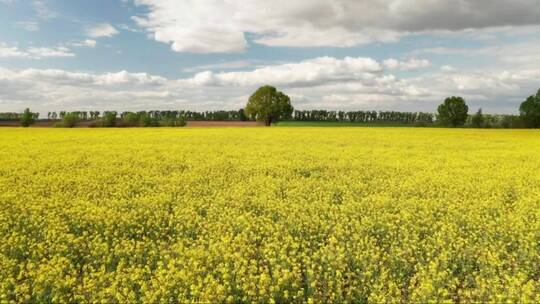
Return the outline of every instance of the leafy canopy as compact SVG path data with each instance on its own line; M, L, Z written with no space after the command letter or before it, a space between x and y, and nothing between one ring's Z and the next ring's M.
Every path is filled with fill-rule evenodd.
M80 118L79 114L75 112L70 112L72 113L66 113L63 117L61 123L58 125L65 128L74 128L79 123L80 119Z
M540 128L540 88L535 96L531 96L526 99L520 106L520 115L526 127L533 128Z
M21 116L20 120L21 126L25 127L29 127L30 125L34 123L34 114L31 112L29 108L26 108Z
M467 119L468 115L468 107L462 97L457 97L453 96L445 99L444 103L438 107L438 119L443 125L448 126L456 127L464 125Z
M480 108L477 112L472 118L472 123L473 127L480 128L484 126L484 118L482 113L482 109Z
M250 97L247 105L245 111L250 118L265 122L265 125L269 126L279 120L291 117L293 110L289 96L281 92L277 91L275 87L269 86L264 86L260 88Z

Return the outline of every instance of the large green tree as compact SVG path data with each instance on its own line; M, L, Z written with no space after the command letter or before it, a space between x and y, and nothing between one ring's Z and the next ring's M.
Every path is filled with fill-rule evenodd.
M263 86L256 91L249 99L248 103L245 109L246 114L251 118L260 121L264 121L265 125L268 126L280 120L290 118L293 111L294 110L291 104L290 99L287 95L281 92L277 91L275 87L269 86Z
M35 122L34 115L35 114L31 112L29 108L26 108L20 118L20 120L21 126L26 127L28 127Z
M441 124L447 126L458 127L464 125L468 117L468 111L469 109L464 99L460 97L453 96L453 97L446 98L443 104L439 105L438 110L438 115L437 117Z
M531 128L540 128L540 88L535 96L531 96L526 99L520 106L520 115L522 120L526 127Z

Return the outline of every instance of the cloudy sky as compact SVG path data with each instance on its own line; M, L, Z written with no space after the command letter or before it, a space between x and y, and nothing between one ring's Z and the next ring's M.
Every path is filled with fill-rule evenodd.
M26 107L42 112L64 110L120 110L183 109L197 110L238 109L244 105L248 97L259 85L271 84L288 93L296 108L303 109L433 111L446 96L457 95L465 97L473 111L480 107L487 113L516 113L520 102L540 89L540 0L201 0L0 0L0 112L21 111Z

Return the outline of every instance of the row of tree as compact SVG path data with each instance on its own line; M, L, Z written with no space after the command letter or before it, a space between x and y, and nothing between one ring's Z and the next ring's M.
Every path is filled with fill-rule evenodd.
M61 120L68 114L77 115L80 120L98 120L103 116L110 115L111 113L122 118L127 115L134 113L140 116L147 116L153 119L162 120L175 119L182 118L187 120L200 121L244 121L249 120L245 113L244 108L237 111L206 111L202 112L188 111L173 111L169 110L161 111L157 110L133 112L126 112L106 111L102 113L98 111L77 111L69 112L65 111L55 112L48 112L47 117L48 120ZM8 116L16 120L20 119L21 114L13 113L0 113L0 119L3 117L1 114L16 114Z
M522 118L519 115L483 114L481 108L473 115L468 115L467 119L464 126L468 127L479 128L525 128L526 126L523 122Z
M437 123L444 126L457 127L467 126L471 127L482 128L540 128L540 89L537 94L530 97L520 105L520 115L486 115L482 113L482 109L480 109L473 115L469 115L469 108L464 99L460 97L453 96L446 99L437 109Z
M520 115L483 115L481 109L473 116L469 116L469 108L463 98L454 96L448 98L437 108L437 114L387 111L388 112L364 111L349 112L320 110L304 111L293 111L289 97L273 87L267 86L261 88L251 96L246 107L246 113L250 118L265 121L267 125L279 120L290 119L308 121L344 121L374 123L378 122L423 125L435 123L441 126L460 127L469 122L469 126L476 127L500 127L515 128L519 127L540 128L540 89L536 95L528 97L520 106Z
M100 117L98 113L88 126L91 127L158 127L162 126L175 127L181 127L186 125L186 120L184 116L176 111L151 111L147 112L143 111L139 112L123 112L119 115L116 111L106 111ZM62 119L57 124L57 126L64 127L75 127L86 117L80 112L70 112L62 115Z
M258 89L250 98L245 108L237 111L208 111L204 112L186 111L150 111L126 112L106 111L102 113L98 111L49 112L47 116L49 120L59 121L58 126L72 127L83 121L94 121L90 126L112 127L117 126L184 126L188 120L225 121L241 121L254 120L261 121L268 125L281 120L345 122L410 124L411 125L427 125L436 124L444 126L457 127L466 126L482 128L517 128L521 127L534 128L540 128L540 89L536 95L528 97L520 106L520 115L484 115L481 108L475 115L469 115L469 108L464 99L460 97L448 97L438 108L436 114L419 112L375 111L356 111L294 110L288 96L270 86L265 86ZM33 113L27 108L24 113L0 113L0 120L20 120L23 126L29 126L39 117L39 113Z
M0 121L20 121L24 113L6 112L2 113L0 113ZM31 113L33 119L36 120L39 118L39 113Z
M383 122L405 124L425 123L429 124L434 122L434 113L412 112L382 111L338 111L316 110L295 110L292 119L296 121L318 121L341 122L366 122L364 123Z
M123 121L125 117L133 117L134 114L138 117L147 117L158 120L182 119L189 121L247 121L252 119L246 115L244 108L237 111L208 111L204 112L186 111L150 111L128 112L105 111L102 113L98 111L77 111L69 112L65 111L55 112L50 112L46 115L48 120L62 121L67 115L71 121L75 116L78 121L96 121L113 115ZM405 124L412 124L421 123L430 124L434 122L434 113L410 112L356 111L301 110L295 110L289 119L297 121L317 121L340 122L383 122ZM0 120L20 120L22 115L19 113L0 113ZM34 121L38 119L39 113L32 113Z
M116 111L105 111L100 116L100 112L80 112L82 111L67 112L61 111L58 116L55 112L49 114L49 120L55 120L55 126L60 127L73 128L83 122L88 122L90 117L90 123L86 125L89 127L157 127L161 126L180 127L186 125L186 118L180 113L172 113L176 111L163 111L158 114L154 111L148 112L124 112L119 115ZM22 126L27 127L34 123L39 115L38 113L33 113L27 108L19 117Z

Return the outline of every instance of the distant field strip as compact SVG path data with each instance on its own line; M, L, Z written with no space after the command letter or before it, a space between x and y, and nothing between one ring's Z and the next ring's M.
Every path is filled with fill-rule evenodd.
M412 124L395 123L387 122L356 122L322 121L281 121L276 124L276 126L283 127L410 127L408 128L416 126Z
M282 128L106 129L0 129L0 302L156 303L161 302L297 302L414 303L424 302L540 302L540 132L532 130L485 130L402 128Z

